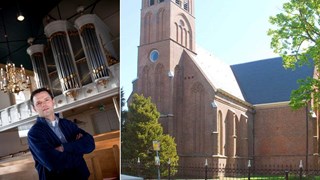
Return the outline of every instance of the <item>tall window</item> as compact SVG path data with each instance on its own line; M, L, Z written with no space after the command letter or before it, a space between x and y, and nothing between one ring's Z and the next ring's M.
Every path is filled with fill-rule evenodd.
M180 5L181 3L181 1L179 0L175 0L176 4Z
M150 6L154 5L154 0L149 0L149 6Z
M237 127L238 129L237 125L238 119L235 113L233 116L233 156L237 156L238 155L237 150Z
M27 98L29 94L30 96L30 91L28 88L27 91L21 92L17 93L19 94L14 93L15 100L15 104L18 104L23 102L26 101L26 96Z
M151 15L152 15L149 11L145 16L144 19L144 26L145 26L143 34L145 35L143 35L144 41L143 39L144 43L149 43L150 41L150 34L151 36L150 31L150 30Z
M183 8L188 11L189 9L189 0L184 0Z
M220 112L219 110L218 117L217 129L218 135L218 145L217 150L218 148L218 153L219 155L223 155L223 123L221 110Z

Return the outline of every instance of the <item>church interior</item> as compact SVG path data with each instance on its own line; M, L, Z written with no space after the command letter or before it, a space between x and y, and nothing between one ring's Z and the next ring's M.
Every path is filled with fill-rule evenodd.
M119 81L120 55L119 51L120 33L120 6L118 0L107 1L103 0L59 0L39 1L35 0L25 1L18 0L14 1L4 1L0 3L0 66L1 70L0 83L0 140L1 144L0 155L0 179L38 179L38 175L34 166L34 162L29 150L26 136L28 131L35 121L37 115L33 110L29 102L30 93L40 87L48 87L54 95L55 105L55 110L59 115L72 121L80 127L94 136L96 148L92 153L85 155L85 159L91 173L90 179L99 179L108 178L119 179L119 149L120 145L119 118L120 114L119 95ZM21 14L25 17L17 21L17 16ZM71 59L71 63L67 64L66 59Z

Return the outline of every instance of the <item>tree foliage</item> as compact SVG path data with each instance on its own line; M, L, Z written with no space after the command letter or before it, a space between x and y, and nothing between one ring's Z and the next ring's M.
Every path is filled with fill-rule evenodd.
M320 41L319 37L320 33L320 0L292 0L283 4L283 11L275 16L271 16L269 20L271 24L276 26L277 28L268 30L268 35L272 37L271 42L271 48L283 58L283 64L285 68L290 68L294 70L297 66L308 65L313 64L317 73L319 72L320 64ZM318 74L316 74L315 78L311 77L304 80L299 80L300 87L292 92L290 101L290 105L294 110L306 105L306 103L310 101L312 97L319 97L318 87L319 89L319 83ZM318 104L319 98L314 98L314 103ZM313 107L317 109L317 106Z
M126 100L124 96L125 93L122 86L121 89L120 94L121 92L120 97L121 95L120 99L121 97L121 103L120 101L121 105L122 110L125 105L127 103L125 102Z
M160 164L166 164L170 158L171 165L177 165L178 161L178 158L176 149L176 145L173 138L171 136L163 134L163 129L161 125L158 121L160 114L157 110L155 104L152 103L150 98L146 98L142 95L134 94L131 103L128 108L127 120L124 126L124 131L122 131L121 138L122 142L121 147L122 154L122 159L129 160L137 161L138 156L142 165L143 164L146 169L142 172L146 175L152 175L156 172L155 159L156 153L153 149L153 141L156 140L160 141L160 146L161 148L159 152L160 160ZM162 175L167 175L168 173L166 167L160 170Z
M121 105L121 129L125 128L124 127L124 124L127 118L127 110L125 110L125 107L124 109L126 103L126 99L124 97L124 92L123 88L121 88L120 97L121 101L120 99L121 103L120 101Z

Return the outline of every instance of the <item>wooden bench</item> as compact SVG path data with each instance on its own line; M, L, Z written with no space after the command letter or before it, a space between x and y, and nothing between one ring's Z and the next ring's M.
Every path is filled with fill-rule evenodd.
M92 153L84 155L84 157L91 174L88 180L115 180L120 179L120 148L119 150L120 144L120 130L111 132L101 134L94 136L95 144L96 148Z
M118 145L114 145L110 148L104 148L96 150L89 154L86 154L84 157L91 174L89 178L89 180L93 180L112 179L119 179L120 177L120 166L119 164L120 160L119 147Z
M106 140L95 142L95 146L96 146L95 150L105 149L107 148L111 148L115 145L120 146L120 140L119 138L116 138L112 139Z
M97 135L94 136L95 143L96 142L103 140L107 140L109 139L118 138L119 140L120 135L120 131L118 130L116 131L114 131L101 134Z

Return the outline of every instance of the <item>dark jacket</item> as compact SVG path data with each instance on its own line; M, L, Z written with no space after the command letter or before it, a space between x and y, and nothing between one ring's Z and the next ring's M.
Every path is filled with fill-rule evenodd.
M61 180L65 179L72 180L84 180L89 178L90 173L83 157L83 155L92 152L95 148L95 144L92 135L77 127L77 125L69 120L60 118L59 121L59 126L64 135L68 142L63 144L51 129L44 118L38 117L35 123L28 133L28 139L29 147L35 161L35 166L38 172L39 176L39 180L51 180L49 179ZM54 149L62 144L64 149L64 152L60 152ZM76 135L80 133L83 135L80 139L76 140Z

